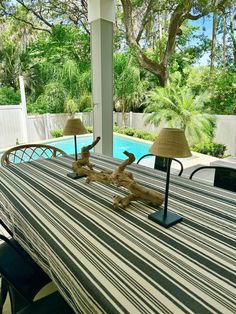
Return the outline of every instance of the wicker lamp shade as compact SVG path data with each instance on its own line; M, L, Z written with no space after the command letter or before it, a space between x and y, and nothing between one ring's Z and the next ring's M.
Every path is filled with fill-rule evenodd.
M180 129L174 128L163 128L160 132L158 136L155 141L151 147L149 151L155 155L163 157L172 158L178 157L181 158L188 157L192 155L187 142L184 131Z
M77 155L77 144L76 135L86 134L87 132L82 122L79 118L72 118L67 120L65 127L63 131L63 135L73 135L74 137L75 158L75 162L76 161L78 160ZM68 173L67 176L73 179L78 179L84 177L84 175L79 175L78 173L72 172L73 173Z
M63 131L63 135L75 135L86 134L87 132L87 131L82 122L79 118L71 118L73 119L68 119L66 123L65 127Z
M183 219L181 216L174 212L168 211L168 197L169 191L170 173L170 169L172 158L178 157L181 158L192 156L183 130L175 128L163 128L160 132L157 138L150 149L150 152L157 156L162 157L166 159L167 167L166 186L165 193L165 197L164 208L161 209L153 213L148 215L148 218L167 228L168 228L182 221Z

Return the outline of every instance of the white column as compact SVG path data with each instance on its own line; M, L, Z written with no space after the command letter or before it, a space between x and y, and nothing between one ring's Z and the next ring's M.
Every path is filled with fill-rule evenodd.
M23 138L24 136L23 140L20 139L21 142L23 142L27 143L28 141L28 136L27 119L27 113L26 102L25 89L24 84L24 80L23 76L19 76L20 93L21 97L21 101L22 117L22 122Z
M104 154L112 157L113 145L113 23L115 20L115 0L88 0L88 19L91 24L91 44L92 66L92 86L93 108L93 126L94 138L100 135L101 139L100 141L95 147L95 152Z

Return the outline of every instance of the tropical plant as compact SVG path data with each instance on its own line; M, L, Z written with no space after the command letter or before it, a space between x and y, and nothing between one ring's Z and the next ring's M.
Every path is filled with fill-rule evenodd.
M65 100L64 106L64 110L65 112L70 114L72 116L74 115L78 108L78 106L76 100L72 98L68 97Z
M0 68L0 79L2 84L8 86L10 86L16 89L18 85L18 78L20 70L20 51L18 45L17 45L10 41L6 41L5 43L4 41L4 46L0 48L0 61L1 59Z
M231 114L231 115L236 113L236 73L233 71L221 69L215 69L214 75L211 79L211 91L212 95L210 100L209 107L213 113L218 114ZM205 76L205 79L201 82L207 88L209 84L209 76Z
M135 64L132 55L129 53L120 53L115 55L114 60L115 90L115 95L114 99L115 103L115 109L122 112L122 120L125 127L125 112L131 111L135 111L142 106L142 102L143 96L146 86L148 83L145 79L143 80L141 79L141 75L139 67Z
M211 139L213 135L214 118L209 114L208 114L204 108L204 103L209 99L209 95L205 94L201 94L200 96L194 96L188 88L180 87L169 84L164 88L158 87L146 94L146 99L145 103L146 105L145 112L150 113L146 118L145 123L153 124L158 127L161 123L168 127L180 128L184 130L188 139L190 146L201 141L207 141Z
M6 105L19 104L20 102L20 95L19 91L15 91L12 87L0 87L0 105Z
M35 103L31 104L29 104L28 109L28 111L33 112L41 113L41 114L46 112L49 113L60 113L64 111L64 104L66 97L66 91L62 83L57 81L53 82L49 82L45 87L43 92L37 99Z
M80 112L88 112L92 111L92 99L91 94L90 94L84 93L86 94L81 95L79 103L78 110Z
M33 63L32 67L38 78L37 88L32 88L30 91L28 110L41 113L47 112L52 113L65 111L72 115L80 109L80 103L85 100L80 96L91 93L90 65L89 54L89 42L87 37L74 27L70 26L56 25L52 30L51 35L41 34L35 42L31 43L27 49L28 56L27 61ZM88 101L87 107L83 104L85 111L92 107ZM81 52L82 45L84 50ZM52 100L55 96L55 101Z

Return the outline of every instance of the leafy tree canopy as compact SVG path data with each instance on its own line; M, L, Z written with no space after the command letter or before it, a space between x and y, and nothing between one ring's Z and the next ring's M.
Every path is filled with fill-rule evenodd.
M235 19L236 8L234 1L222 0L218 1L200 0L189 1L177 0L117 0L117 17L114 26L114 83L114 99L115 107L123 112L131 110L136 111L142 111L145 95L158 86L165 86L169 80L169 76L178 83L181 88L186 87L193 98L203 95L211 95L209 101L204 103L203 107L213 113L227 114L236 112L235 105L235 70L236 60ZM0 0L0 11L1 28L0 37L0 84L18 91L18 76L23 75L25 79L29 111L36 112L61 112L65 110L72 113L76 110L91 110L92 105L91 96L90 35L89 26L87 20L87 0L49 0L17 0L13 1ZM218 35L215 47L212 40L205 37L196 26L192 26L189 21L209 16L216 16L216 31ZM206 53L211 51L212 68L206 67L196 67L196 62Z

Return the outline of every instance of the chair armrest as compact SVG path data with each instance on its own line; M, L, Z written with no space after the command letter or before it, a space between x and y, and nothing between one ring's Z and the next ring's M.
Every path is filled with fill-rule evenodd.
M179 174L177 175L180 176L181 176L183 172L183 164L178 160L174 158L171 160L173 160L179 164L181 169L180 170Z
M204 166L200 167L194 170L191 174L189 178L191 180L194 175L194 174L203 169L214 169L217 167L213 166Z
M137 162L138 165L139 163L142 159L143 159L148 156L156 156L153 154L145 154L147 155L143 155Z

